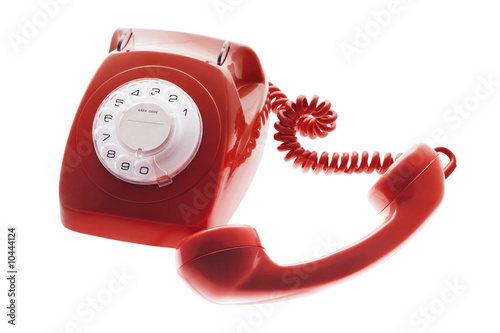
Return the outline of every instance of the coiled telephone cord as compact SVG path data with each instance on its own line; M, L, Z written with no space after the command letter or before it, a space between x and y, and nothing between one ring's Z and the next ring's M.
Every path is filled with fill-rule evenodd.
M401 154L393 158L392 153L387 153L382 160L379 152L375 151L371 157L367 151L340 154L336 152L330 156L328 152L319 153L315 151L306 150L298 141L297 133L304 137L309 137L310 139L323 138L336 129L337 114L331 107L331 101L324 101L318 104L319 98L316 94L309 103L304 95L298 96L296 102L291 101L280 89L269 82L269 92L267 106L279 117L274 126L277 131L273 138L280 142L278 150L286 153L285 161L293 161L295 167L302 168L303 172L311 171L317 174L323 171L326 174L334 173L338 174L365 173L369 174L376 170L379 174L385 173L388 169Z

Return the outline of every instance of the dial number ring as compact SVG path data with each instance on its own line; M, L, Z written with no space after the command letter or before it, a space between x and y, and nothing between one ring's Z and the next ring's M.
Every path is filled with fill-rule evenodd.
M102 165L111 173L118 178L130 183L144 185L156 184L163 186L170 184L172 178L178 174L192 161L200 146L202 134L202 120L199 109L193 100L180 88L174 84L165 80L148 78L133 80L117 88L106 97L99 107L94 118L92 134L96 153Z

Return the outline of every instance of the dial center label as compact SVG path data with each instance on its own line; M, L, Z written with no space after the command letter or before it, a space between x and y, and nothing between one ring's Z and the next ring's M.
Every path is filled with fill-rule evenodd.
M159 147L165 142L170 132L171 121L165 111L161 107L156 104L150 103L141 103L132 107L124 113L119 126L119 132L120 138L126 146L134 150L150 151Z

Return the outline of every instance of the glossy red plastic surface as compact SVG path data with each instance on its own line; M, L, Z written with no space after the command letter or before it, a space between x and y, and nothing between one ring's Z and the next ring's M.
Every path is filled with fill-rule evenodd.
M177 255L178 272L194 290L207 299L217 303L251 303L281 300L316 291L334 282L351 275L389 255L401 245L419 228L438 206L443 198L445 177L442 165L436 151L423 144L419 144L398 159L376 183L369 193L369 200L382 215L383 222L379 228L363 239L343 249L319 259L295 265L281 266L273 262L266 254L260 243L257 233L252 227L232 225L213 228L189 237L179 244Z
M263 126L268 85L258 58L249 47L229 42L222 64L217 63L218 58L225 41L196 35L176 32L134 29L125 34L126 29L118 29L113 36L109 55L98 70L83 97L70 132L63 160L60 181L60 201L62 222L69 229L88 234L120 240L165 247L175 247L182 238L210 227L227 223L245 194L260 161ZM158 78L172 82L185 91L197 104L202 117L203 133L200 149L189 166L173 179L173 184L163 187L152 185L134 185L120 180L109 173L99 161L94 151L92 136L92 122L99 105L108 94L124 83L141 78ZM121 51L116 50L122 36Z
M80 232L119 240L166 247L177 247L176 257L179 274L202 296L216 303L251 303L281 300L316 291L355 273L387 256L400 246L417 230L439 205L444 193L444 181L456 167L455 157L448 149L440 147L434 150L420 143L396 161L389 154L382 160L376 151L370 158L367 152L338 155L319 154L302 148L296 137L297 133L311 138L324 137L335 128L336 115L329 102L319 103L316 95L309 104L303 95L293 102L271 84L269 88L258 58L252 50L245 46L207 37L175 32L133 29L117 29L112 38L109 55L95 75L82 99L69 136L62 166L60 182L60 199L62 222L67 228ZM369 200L382 216L383 222L374 232L354 244L320 259L295 265L279 266L267 256L253 227L238 225L225 226L245 194L260 161L266 121L272 108L278 115L276 139L282 143L279 150L287 152L287 158L305 170L329 173L384 173L369 193ZM111 175L100 163L94 151L92 132L93 119L99 106L109 93L123 84L140 78L156 78L170 81L185 91L197 104L202 118L203 134L200 148L192 162L166 186L129 184ZM451 161L443 168L437 152L447 155Z

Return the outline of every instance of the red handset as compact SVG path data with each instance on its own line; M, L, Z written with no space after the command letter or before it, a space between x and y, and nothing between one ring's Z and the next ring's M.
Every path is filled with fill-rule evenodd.
M297 133L311 138L324 137L335 129L337 116L328 101L319 103L316 95L309 104L302 95L293 103L275 86L267 82L257 56L250 48L235 43L183 33L134 29L118 29L112 39L110 54L96 74L82 100L69 137L61 171L60 190L62 223L71 230L108 238L165 247L177 247L178 273L202 296L216 303L248 303L281 300L315 291L371 265L397 249L429 216L441 202L444 192L444 181L456 167L455 155L445 148L432 149L422 143L395 159L389 153L382 159L376 151L370 158L368 153L321 154L304 149L298 141ZM271 110L277 114L275 139L281 142L279 150L287 152L285 160L293 160L295 166L318 173L370 173L374 171L383 174L370 192L369 199L382 216L384 222L373 233L352 245L317 260L296 265L280 266L267 256L253 227L238 225L225 226L247 190L261 157L263 139ZM308 275L298 274L292 285L284 274L307 271ZM444 170L437 152L447 155L450 160Z
M378 181L369 193L369 200L382 214L382 224L378 229L363 239L343 249L316 260L295 265L280 266L272 261L264 251L256 231L251 226L237 225L218 227L203 231L184 240L178 245L177 258L179 273L189 284L195 290L204 297L214 302L231 304L236 303L263 302L282 300L315 291L352 274L380 260L395 250L419 228L440 203L443 197L445 172L454 168L455 163L453 155L447 151L452 160L444 170L436 152L427 146L420 144L404 155Z

